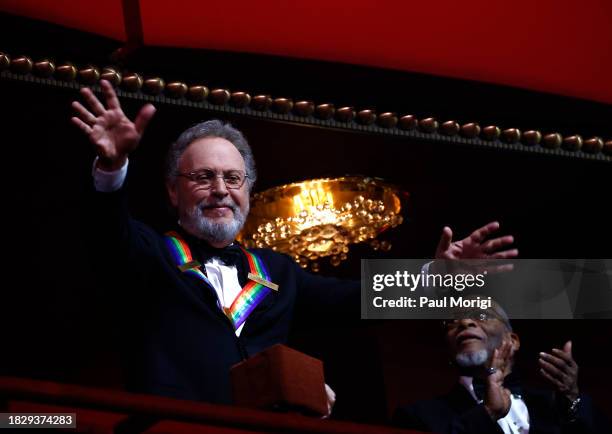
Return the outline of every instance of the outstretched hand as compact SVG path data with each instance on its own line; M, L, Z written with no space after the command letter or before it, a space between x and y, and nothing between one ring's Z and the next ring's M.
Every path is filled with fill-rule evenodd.
M112 85L107 80L101 80L100 83L106 104L106 108L89 88L81 88L81 94L86 102L89 110L78 101L73 101L72 106L77 111L77 116L71 118L72 123L79 127L88 137L95 146L99 159L99 164L102 169L109 170L115 170L123 166L129 153L133 151L138 145L145 129L156 110L152 103L143 106L133 122L125 115Z
M455 272L480 273L484 272L493 273L512 271L515 265L509 263L500 264L490 260L511 259L518 256L518 248L507 249L514 241L513 236L509 235L491 239L487 239L490 235L499 229L499 222L492 222L472 232L468 237L458 241L452 242L453 233L450 227L444 227L435 255L436 259L444 261L433 261L432 266L433 271L449 270ZM444 262L449 260L453 262Z
M437 259L457 260L464 259L508 259L518 257L518 249L505 249L514 242L513 236L509 235L491 239L487 239L490 235L498 230L500 226L498 222L491 222L473 232L467 237L459 241L452 242L453 233L450 227L444 227L436 252L435 257Z

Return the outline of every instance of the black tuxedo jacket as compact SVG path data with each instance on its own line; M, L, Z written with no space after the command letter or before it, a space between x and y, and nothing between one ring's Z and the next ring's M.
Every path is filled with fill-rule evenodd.
M429 400L419 401L409 406L398 408L393 417L393 423L400 427L442 434L503 434L503 430L489 416L483 406L478 404L464 386L457 384L448 394ZM546 391L525 390L522 396L528 408L530 421L529 434L569 434L610 433L610 427L600 414L594 411L591 400L588 396L581 396L582 400L579 407L578 416L574 422L567 422L559 405L555 404L554 393Z
M215 291L198 279L181 272L174 262L161 234L129 217L125 190L110 193L93 192L92 210L95 223L95 249L101 265L115 276L108 294L116 304L123 308L128 371L127 382L130 390L178 398L223 403L231 403L231 393L229 371L231 366L272 345L286 342L292 319L299 309L306 315L318 318L322 315L343 315L355 319L359 319L360 281L346 281L313 275L300 268L290 257L265 249L253 249L267 267L272 281L280 286L278 292L271 291L247 319L239 337L235 335L232 324L219 308ZM192 238L186 237L195 259L203 263L208 259L200 256L198 242ZM246 269L239 267L241 281L245 280Z

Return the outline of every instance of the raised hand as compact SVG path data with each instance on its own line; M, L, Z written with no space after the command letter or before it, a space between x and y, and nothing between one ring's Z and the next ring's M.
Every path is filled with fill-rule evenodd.
M467 237L459 241L452 242L453 233L450 227L444 227L435 255L436 259L447 259L451 260L466 259L508 259L518 257L518 249L504 249L515 241L511 235L491 239L487 239L490 235L498 230L500 226L498 222L491 222L473 232Z
M509 372L512 355L513 351L512 342L505 339L501 346L495 350L488 369L492 372L486 378L486 387L484 397L484 407L493 420L497 420L504 417L510 409L511 403L510 391L503 386L504 378Z
M88 105L89 110L78 101L73 101L72 106L78 115L71 118L72 123L79 127L88 137L95 146L99 159L99 166L105 170L115 170L123 166L129 153L136 149L146 127L156 110L152 104L147 104L143 106L133 122L124 114L116 94L111 84L105 80L101 80L100 83L106 103L106 108L89 88L81 88L81 94Z
M578 383L578 366L573 358L572 351L572 341L567 341L562 349L553 348L551 353L547 353L541 352L539 356L540 374L547 380L548 380L558 393L566 397L569 401L573 401L579 396Z

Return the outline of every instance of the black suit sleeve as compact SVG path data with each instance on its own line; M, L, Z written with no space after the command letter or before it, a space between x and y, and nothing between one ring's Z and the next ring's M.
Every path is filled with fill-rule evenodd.
M490 417L482 405L475 405L460 413L448 407L444 401L440 400L432 400L428 401L421 401L406 407L401 407L396 410L393 416L392 423L399 427L416 430L441 434L503 434L501 427L494 421Z
M416 405L411 405L413 406L400 407L396 409L392 417L392 424L399 427L414 430L428 432L432 432L433 429L420 415Z
M483 405L478 405L468 410L463 413L453 421L452 432L454 434L466 434L470 433L477 434L503 434L503 431L499 425L494 421L491 418L485 409Z
M297 288L298 288L296 304L299 315L304 315L312 317L318 317L322 315L329 318L338 318L356 320L360 318L360 280L347 280L321 276L310 273L302 269L294 263L296 268Z
M581 400L575 417L569 420L567 416L567 404L564 399L557 399L557 409L559 413L559 417L562 434L602 434L612 432L612 427L609 420L594 406L591 398L587 395L581 395Z
M158 237L150 227L131 218L128 209L127 194L124 187L114 192L104 192L92 191L87 208L89 215L90 227L88 236L91 254L95 262L94 269L106 286L112 289L129 286L134 290L135 286L142 287L140 284L150 275L154 255L159 253L159 246Z

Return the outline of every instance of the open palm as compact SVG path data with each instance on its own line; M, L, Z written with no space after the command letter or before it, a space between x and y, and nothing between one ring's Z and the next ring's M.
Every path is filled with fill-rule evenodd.
M80 102L75 101L71 104L78 114L71 121L82 130L96 147L96 151L104 168L115 169L123 165L127 157L138 145L146 126L156 111L153 105L147 104L142 108L133 123L124 113L114 90L108 81L102 80L100 84L106 101L106 108L88 87L81 89L81 93L90 109L85 108Z
M505 236L492 239L487 239L490 235L499 229L499 222L492 222L472 232L468 237L461 240L452 242L452 231L449 227L445 227L436 250L435 258L440 259L456 260L461 259L508 259L518 256L518 249L507 249L505 248L514 242L513 236Z

